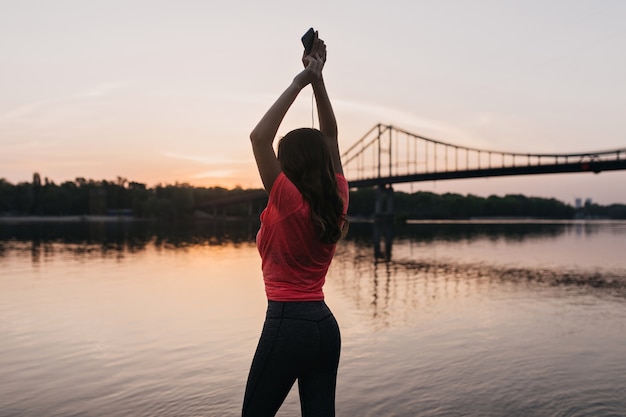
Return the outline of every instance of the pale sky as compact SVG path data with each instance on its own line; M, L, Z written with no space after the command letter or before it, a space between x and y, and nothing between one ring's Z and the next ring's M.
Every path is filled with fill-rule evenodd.
M569 153L626 148L626 0L466 1L322 1L306 3L290 1L122 1L0 0L0 177L12 182L31 181L34 171L57 182L83 177L91 179L114 179L118 176L148 184L186 182L195 185L261 187L247 136L260 117L301 68L301 35L313 25L328 45L325 79L339 122L341 148L345 150L378 122L458 145L525 153ZM626 170L598 174L565 174L417 183L403 189L482 195L515 193L557 198L572 204L577 196L603 203L626 202ZM305 89L279 130L279 136L296 127L311 126L311 90Z

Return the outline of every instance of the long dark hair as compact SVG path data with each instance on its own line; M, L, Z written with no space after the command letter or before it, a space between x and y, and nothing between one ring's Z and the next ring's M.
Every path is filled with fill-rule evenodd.
M278 157L282 170L286 176L299 190L310 206L311 218L319 240L324 243L333 244L343 237L347 229L347 220L343 214L344 203L339 193L333 163L323 133L317 129L301 128L290 132L279 141L278 150Z

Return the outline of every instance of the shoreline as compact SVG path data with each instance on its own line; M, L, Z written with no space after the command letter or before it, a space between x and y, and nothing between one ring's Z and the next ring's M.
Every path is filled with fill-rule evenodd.
M4 216L0 215L0 224L13 224L36 223L103 223L112 223L121 222L125 223L138 222L158 222L165 219L153 218L143 218L130 215L82 215L52 216L40 215L34 216L30 215L22 216L16 216L12 215ZM249 218L243 218L232 216L223 216L197 215L197 214L187 219L187 220L200 221L216 221L235 222L243 220L249 220ZM179 218L178 220L186 220ZM253 219L258 219L258 216Z
M570 224L619 222L625 220L600 218L547 219L543 218L515 217L477 217L466 219L406 219L401 223L410 224L552 224ZM138 222L153 221L157 219L140 218L129 215L79 215L57 216L0 216L0 224L46 223L80 223L78 222L93 223L104 222L108 223L119 222ZM211 216L196 216L195 220L216 221L214 220L227 221L237 221L246 219L223 217L214 218ZM365 223L374 223L377 221L372 218L357 217L348 217L349 222L354 224Z
M0 216L0 223L31 223L54 222L129 222L143 220L133 216L123 215L79 215L57 216L45 216Z

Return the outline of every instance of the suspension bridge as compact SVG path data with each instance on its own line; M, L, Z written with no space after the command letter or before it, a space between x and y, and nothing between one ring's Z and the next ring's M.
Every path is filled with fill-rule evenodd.
M620 149L579 153L556 154L506 152L461 146L427 138L389 125L377 124L342 155L344 170L351 188L378 186L387 186L399 183L499 176L588 172L598 173L603 171L620 170L626 169L626 147Z
M553 154L504 152L456 145L418 135L390 125L377 124L352 146L342 154L344 172L351 188L376 187L375 201L374 252L376 258L390 259L394 227L390 227L394 214L394 184L405 183L486 177L586 172L595 173L626 169L626 148L593 152Z
M376 210L377 215L393 214L393 184L485 177L566 173L599 173L603 171L626 170L626 148L579 153L520 153L481 149L452 144L418 135L390 125L377 124L342 154L344 172L351 188L377 187ZM224 211L227 207L239 204L248 204L248 214L257 213L259 205L263 206L267 198L263 190L252 190L238 195L196 204L196 208L211 211L216 215L218 210Z

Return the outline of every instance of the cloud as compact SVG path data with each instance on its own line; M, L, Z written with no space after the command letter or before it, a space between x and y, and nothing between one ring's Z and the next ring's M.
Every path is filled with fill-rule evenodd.
M128 84L124 82L108 82L106 83L98 84L86 90L72 96L79 99L84 98L93 98L102 97L108 95L110 92L121 89Z
M464 131L454 128L447 124L439 121L426 119L419 117L412 113L394 108L361 102L340 99L332 101L337 110L362 115L366 115L377 123L392 124L396 126L407 130L412 129L417 129L416 134L427 130L430 134L434 134L440 135L442 139L449 138L457 138L468 137Z
M494 116L493 113L487 112L481 112L483 113L479 113L475 114L476 122L478 126L487 126L492 124L494 120Z
M166 151L161 151L162 155L171 158L180 159L195 162L208 165L225 164L236 164L249 163L244 161L238 160L232 160L226 159L222 157L218 157L189 155L185 155Z
M215 99L229 101L237 103L251 104L268 105L272 103L277 98L276 94L218 94L213 96Z
M5 122L9 122L13 120L18 119L33 113L39 109L55 102L55 100L42 100L21 105L14 109L0 115L0 123Z
M392 124L399 128L412 131L417 134L434 135L433 139L457 141L462 140L476 142L468 133L461 129L456 128L444 122L419 117L409 111L373 104L343 99L331 99L337 113L343 113L344 117L354 117L371 121L372 126L377 123ZM268 106L276 99L276 95L262 94L231 94L219 96L222 99L242 103ZM303 108L311 106L310 99L297 101L294 106ZM480 119L479 123L491 123L491 115L484 114Z
M253 161L242 159L227 159L222 157L186 155L164 151L162 154L167 157L182 160L189 161L212 166L211 169L194 174L189 175L189 178L194 179L200 179L215 178L226 179L235 177L241 173L241 167L250 167Z
M190 176L190 178L198 179L207 178L229 178L233 176L237 172L234 170L222 169L220 170L215 170L207 171Z
M119 90L128 84L121 82L109 82L107 83L98 84L77 93L50 99L39 100L23 104L0 115L0 123L7 123L30 117L36 117L38 113L70 108L77 102L81 102L85 100L100 98L110 94L112 91Z

